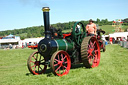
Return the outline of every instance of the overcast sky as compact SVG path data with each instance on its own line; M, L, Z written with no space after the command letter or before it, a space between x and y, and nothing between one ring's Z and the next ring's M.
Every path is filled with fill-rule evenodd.
M128 0L0 0L0 31L16 29L24 28L34 26L38 26L43 25L43 18L42 7L46 6L50 7L50 22L51 24L60 22L64 23L62 22L76 21L87 20L91 19L96 20L97 18L102 19L106 19L106 17L109 21L111 20L128 18Z

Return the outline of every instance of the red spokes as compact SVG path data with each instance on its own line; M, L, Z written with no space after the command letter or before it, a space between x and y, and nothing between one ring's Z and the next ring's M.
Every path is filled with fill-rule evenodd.
M58 60L60 61L59 54L58 56Z
M33 55L32 57L36 60L36 59Z
M60 72L60 67L62 66L59 66L55 71L55 72L59 70Z
M43 63L46 61L42 58L44 57L40 57L42 56L37 52L35 52L29 57L28 66L28 67L31 73L36 74L36 75L44 73L45 69L46 71L47 66L42 64Z
M59 76L62 76L68 74L69 71L71 66L71 63L69 55L64 51L58 51L55 56L51 56L54 57L53 64L52 66L54 67L52 67L55 74Z
M89 65L90 63L91 67L95 67L99 65L100 56L99 52L100 52L98 43L95 39L95 38L92 37L89 42L88 45L88 57Z
M55 59L55 61L59 62L59 60Z
M35 63L34 61L30 61L30 62Z
M37 65L34 65L30 67L35 67Z
M55 64L53 65L55 66L59 65L57 64L59 63Z
M92 41L90 41L90 44L89 44L91 48L93 48Z

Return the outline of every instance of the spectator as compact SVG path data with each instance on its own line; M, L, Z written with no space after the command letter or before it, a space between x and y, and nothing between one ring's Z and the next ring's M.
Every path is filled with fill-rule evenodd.
M12 44L9 44L9 48L12 49Z
M111 36L109 40L111 45L112 44L114 43L112 43L113 39Z

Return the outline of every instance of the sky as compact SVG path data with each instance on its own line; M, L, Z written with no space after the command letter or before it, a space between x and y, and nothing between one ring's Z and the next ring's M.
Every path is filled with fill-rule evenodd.
M60 23L72 21L76 21L87 20L91 19L96 20L97 18L102 19L106 19L106 18L110 21L117 19L121 19L128 18L128 0L0 0L0 31L11 30L15 29L19 29L28 27L44 25L43 18L43 17L42 7L49 7L50 9L50 24Z

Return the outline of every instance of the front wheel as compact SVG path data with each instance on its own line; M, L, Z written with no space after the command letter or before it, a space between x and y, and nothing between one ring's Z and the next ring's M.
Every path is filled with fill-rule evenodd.
M71 66L71 62L70 57L67 52L61 50L56 52L52 55L50 65L54 74L60 76L67 75L69 72Z
M45 65L45 58L44 60L43 56L40 55L38 51L37 52L33 52L29 57L27 63L28 68L31 73L35 75L38 75L44 73L47 67L47 65Z

